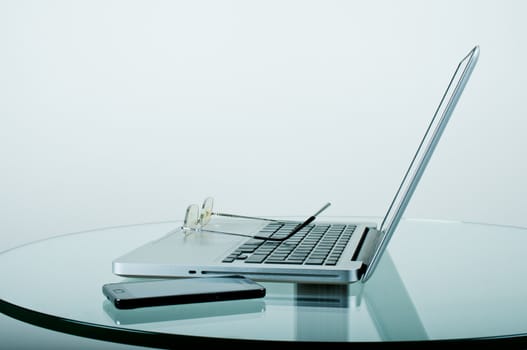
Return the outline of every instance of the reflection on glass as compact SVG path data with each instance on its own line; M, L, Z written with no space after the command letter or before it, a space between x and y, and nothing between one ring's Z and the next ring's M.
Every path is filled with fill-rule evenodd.
M361 334L370 326L380 340L424 340L428 339L425 329L390 256L387 252L383 257L375 274L368 282L349 285L319 285L297 284L296 289L296 339L301 340L316 340L341 341L354 340L354 327L361 327ZM367 310L368 317L361 317L358 311ZM350 324L352 320L356 322L360 320L362 324ZM317 307L322 309L317 313Z
M265 312L265 302L260 299L249 299L245 300L241 300L214 302L174 305L149 307L126 310L117 309L110 301L104 300L102 307L106 313L112 319L115 324L120 325L147 323L193 319L234 315L251 314L258 315Z
M427 340L428 336L410 296L391 258L390 254L385 254L381 260L374 276L365 284L363 294L363 300L367 305L371 317L379 334L380 339L388 341L403 340Z

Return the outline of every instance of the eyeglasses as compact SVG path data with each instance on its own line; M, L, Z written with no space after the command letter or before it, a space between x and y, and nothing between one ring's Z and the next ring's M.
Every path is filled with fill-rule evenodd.
M239 215L226 213L214 212L213 207L214 201L212 197L207 197L200 208L197 204L192 204L187 207L183 225L181 229L186 233L190 231L199 232L208 232L231 235L247 237L258 239L274 241L283 241L289 238L313 221L323 211L329 207L331 203L327 203L313 215L293 228L292 231L285 236L281 237L274 237L254 235L250 235L239 233L209 230L204 227L210 222L212 215L226 217L267 221L283 223L297 223L294 221L269 219L269 218Z

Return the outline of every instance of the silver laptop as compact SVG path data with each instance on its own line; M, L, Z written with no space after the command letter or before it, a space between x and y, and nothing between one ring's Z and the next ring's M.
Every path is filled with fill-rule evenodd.
M185 225L165 234L161 238L145 244L113 261L113 273L120 276L151 277L202 277L226 274L241 274L255 280L329 284L347 284L359 281L365 282L371 277L410 200L478 60L479 50L477 45L461 60L456 69L393 199L381 222L333 222L313 221L299 229L301 222L283 221L272 219L233 218L214 214L203 230L188 230ZM298 231L290 236L292 230Z

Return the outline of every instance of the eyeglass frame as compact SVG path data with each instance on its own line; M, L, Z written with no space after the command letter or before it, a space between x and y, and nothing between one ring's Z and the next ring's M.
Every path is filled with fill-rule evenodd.
M270 241L284 241L288 239L315 220L317 216L332 204L328 202L314 214L309 217L304 221L299 223L290 233L283 237L276 237L253 235L223 231L209 230L203 228L210 222L212 215L235 218L249 219L282 223L296 223L296 221L284 220L279 220L267 218L224 213L216 212L212 211L214 199L211 197L207 197L202 204L201 211L197 204L192 204L187 207L183 225L181 229L186 232L190 231L199 232L207 232L239 236ZM197 208L196 217L196 227L192 227L187 224L191 211Z

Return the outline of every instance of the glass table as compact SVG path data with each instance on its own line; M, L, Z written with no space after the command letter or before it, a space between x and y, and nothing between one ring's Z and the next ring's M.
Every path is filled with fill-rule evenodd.
M524 255L527 244L527 228L435 220L404 219L400 224L372 278L368 282L348 285L327 285L260 282L268 289L265 298L167 306L128 310L118 310L105 299L101 290L103 284L131 279L113 275L111 265L114 258L146 242L160 237L180 224L175 221L118 226L62 235L20 246L0 254L0 311L16 319L48 329L100 340L159 348L171 348L186 345L250 345L260 343L302 345L313 342L326 343L334 347L355 345L364 347L387 346L479 345L518 348L527 347L527 286Z

